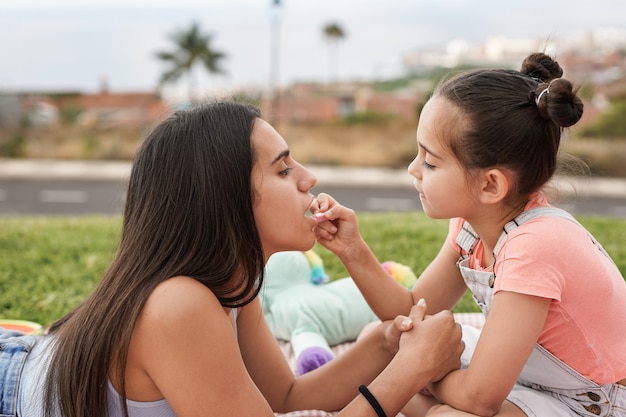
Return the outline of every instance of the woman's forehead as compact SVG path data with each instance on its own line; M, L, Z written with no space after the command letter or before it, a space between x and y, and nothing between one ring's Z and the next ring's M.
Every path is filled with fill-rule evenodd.
M262 159L264 165L273 163L277 159L284 157L285 153L289 150L285 141L271 125L262 119L257 119L254 124L251 139L251 143L257 155L257 160L261 161Z

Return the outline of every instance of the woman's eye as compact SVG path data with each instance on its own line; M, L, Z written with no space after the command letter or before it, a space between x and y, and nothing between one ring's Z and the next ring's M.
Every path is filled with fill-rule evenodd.
M282 176L286 176L290 174L289 173L294 169L292 167L288 167L278 173Z

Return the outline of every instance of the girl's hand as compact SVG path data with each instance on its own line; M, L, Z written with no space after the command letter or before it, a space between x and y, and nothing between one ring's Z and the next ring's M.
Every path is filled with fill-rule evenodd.
M318 224L315 228L315 232L317 240L321 245L338 255L344 252L346 248L355 243L361 241L356 215L354 211L340 204L328 194L322 193L312 203L310 210Z

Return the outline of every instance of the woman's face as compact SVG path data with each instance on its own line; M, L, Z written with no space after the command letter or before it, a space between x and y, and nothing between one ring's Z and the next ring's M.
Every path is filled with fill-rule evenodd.
M264 250L266 259L274 252L292 250L309 250L315 242L315 236L312 230L316 225L316 221L310 218L308 210L314 198L310 191L317 181L316 177L291 157L286 143L271 125L261 119L257 119L252 130L251 143L255 152L256 160L252 172L252 182L255 198L253 209L256 223Z

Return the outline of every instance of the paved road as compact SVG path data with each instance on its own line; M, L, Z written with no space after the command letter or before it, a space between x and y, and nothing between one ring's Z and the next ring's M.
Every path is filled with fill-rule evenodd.
M351 188L328 186L326 187L315 187L321 191L327 192L335 197L345 205L362 212L391 211L421 211L422 207L416 192L406 188L371 188L367 187ZM580 196L564 195L559 206L573 214L598 215L608 216L626 219L626 195L619 197Z
M131 165L128 161L73 161L0 159L0 215L50 215L117 214L122 212L124 196ZM412 179L404 169L308 166L319 180L314 192L325 191L331 193L340 201L358 211L410 211L421 210L421 205L412 184ZM574 213L606 215L626 218L626 178L564 178L557 181L556 185L564 199L561 205Z
M96 179L54 178L50 179L36 178L0 178L0 215L80 215L97 214L114 215L122 213L126 183L126 179ZM392 187L382 184L367 185L336 182L322 182L313 189L314 193L322 191L330 193L343 203L359 212L404 211L421 211L421 206L417 193L408 185ZM561 206L567 209L574 214L588 214L612 216L626 219L626 193L622 196L613 196L581 195L577 197L566 195Z
M0 179L0 215L57 215L122 214L123 204L126 187L126 182L118 180L82 180L62 179L58 180L30 179L17 179L7 180Z

